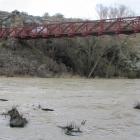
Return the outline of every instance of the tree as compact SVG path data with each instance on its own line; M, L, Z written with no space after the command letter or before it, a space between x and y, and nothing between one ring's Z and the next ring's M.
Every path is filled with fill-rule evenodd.
M108 14L108 7L106 7L101 4L97 4L96 6L96 10L98 15L100 19L107 18Z
M53 16L60 19L63 19L64 17L64 15L60 13L57 13Z
M134 12L124 5L120 5L110 6L111 7L104 6L101 4L97 4L96 7L96 11L100 19L113 18L117 18L124 17L133 16L136 14Z
M46 18L48 18L50 16L48 12L47 12L45 13L44 13L43 17Z

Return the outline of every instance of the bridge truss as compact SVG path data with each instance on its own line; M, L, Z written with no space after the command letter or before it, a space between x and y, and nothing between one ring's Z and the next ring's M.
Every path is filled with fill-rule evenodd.
M108 19L89 21L69 22L62 22L43 24L42 25L26 26L20 27L0 28L0 38L7 38L11 37L12 38L25 39L29 39L48 38L59 38L66 37L85 36L90 36L88 35L94 36L109 35L124 34L128 35L136 33L140 33L140 17L127 17L123 18Z

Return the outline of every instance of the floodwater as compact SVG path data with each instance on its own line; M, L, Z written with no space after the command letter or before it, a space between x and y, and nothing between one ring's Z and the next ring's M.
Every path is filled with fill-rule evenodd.
M140 80L116 79L107 80L101 79L94 80L82 79L52 79L30 78L0 78L0 98L8 99L8 102L4 102L0 101L0 113L6 112L13 107L11 106L17 106L20 112L27 118L29 122L25 128L10 128L8 124L9 122L9 118L4 116L0 116L0 140L140 140L140 110L133 109L133 107L140 99ZM63 131L56 126L63 126L73 121L77 124L81 125L80 124L82 120L87 120L86 124L80 128L84 132L78 136L69 136L65 135ZM45 107L54 109L56 111L50 112L46 112L38 109L38 105Z

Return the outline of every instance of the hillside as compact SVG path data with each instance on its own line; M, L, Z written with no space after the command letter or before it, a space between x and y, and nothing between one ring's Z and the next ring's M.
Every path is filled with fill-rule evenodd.
M117 77L140 78L140 58L139 35L135 38L124 36L118 37L112 36L97 37L73 38L54 39L22 40L17 40L10 38L0 41L0 75L13 76L28 76L51 77L59 77L65 75L77 75L87 77L102 77L106 78ZM78 21L83 19L71 19L65 18L60 14L52 16L47 15L47 14L42 17L33 16L23 12L15 11L11 13L1 11L0 14L2 27L9 27L26 26L30 25L54 22L67 21Z
M8 17L10 13L4 11L0 11L0 20L3 20L4 18Z

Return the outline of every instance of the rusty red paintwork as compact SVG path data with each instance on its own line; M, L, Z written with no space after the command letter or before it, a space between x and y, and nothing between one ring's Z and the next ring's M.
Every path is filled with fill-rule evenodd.
M140 33L140 17L124 17L126 18L107 19L90 21L70 22L64 22L50 23L45 25L41 25L18 27L4 28L0 28L0 38L5 38L9 37L23 39L28 39L47 38L55 38L66 37L85 36L91 35L93 36L110 35L121 34L125 34L127 35L135 33Z

